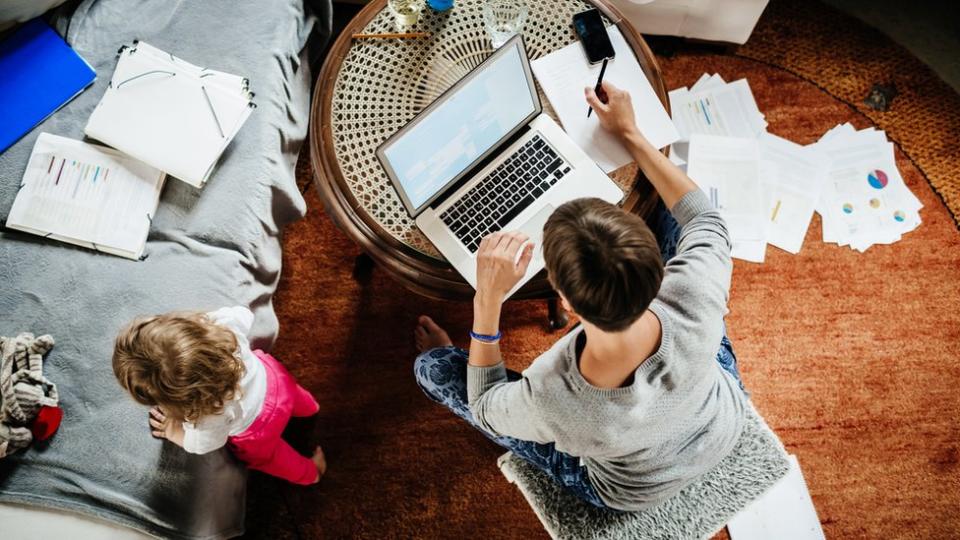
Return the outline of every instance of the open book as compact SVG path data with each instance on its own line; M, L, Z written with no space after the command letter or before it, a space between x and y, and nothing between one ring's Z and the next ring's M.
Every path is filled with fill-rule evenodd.
M163 172L112 149L42 132L34 146L21 186L6 222L7 227L132 259L141 259L153 216L156 210L165 177Z
M85 129L86 134L196 187L201 187L209 177L220 157L249 116L254 106L246 78L196 66L143 42L135 42L132 47L123 47L108 89L90 117Z

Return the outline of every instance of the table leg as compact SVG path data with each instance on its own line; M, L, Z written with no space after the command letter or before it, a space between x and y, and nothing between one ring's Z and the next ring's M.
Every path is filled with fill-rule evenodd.
M562 308L557 297L547 299L549 326L551 330L558 330L566 327L569 321L567 314Z
M375 266L375 263L371 257L365 253L361 253L355 258L355 262L352 274L355 280L362 282L369 281Z

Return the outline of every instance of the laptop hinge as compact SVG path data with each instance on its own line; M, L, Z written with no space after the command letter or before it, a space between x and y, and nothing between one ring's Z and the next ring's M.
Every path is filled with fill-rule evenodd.
M454 193L473 178L484 168L494 160L500 157L503 153L502 149L508 148L530 131L529 123L520 128L517 132L500 144L496 151L493 152L473 167L458 181L447 189L430 204L430 208L435 210Z

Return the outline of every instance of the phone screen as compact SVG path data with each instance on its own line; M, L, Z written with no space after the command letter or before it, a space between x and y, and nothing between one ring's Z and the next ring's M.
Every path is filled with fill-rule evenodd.
M598 9L591 9L574 15L573 22L575 30L584 48L590 63L597 63L602 61L606 58L613 58L615 53Z

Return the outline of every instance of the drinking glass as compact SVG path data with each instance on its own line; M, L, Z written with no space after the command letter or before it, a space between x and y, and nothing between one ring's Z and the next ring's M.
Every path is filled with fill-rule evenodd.
M399 31L405 31L416 25L419 20L420 14L424 6L425 0L388 0L388 7L390 11L394 16Z
M513 36L521 31L528 15L528 8L524 0L484 0L483 9L483 18L486 29L491 38L493 47L497 49Z

